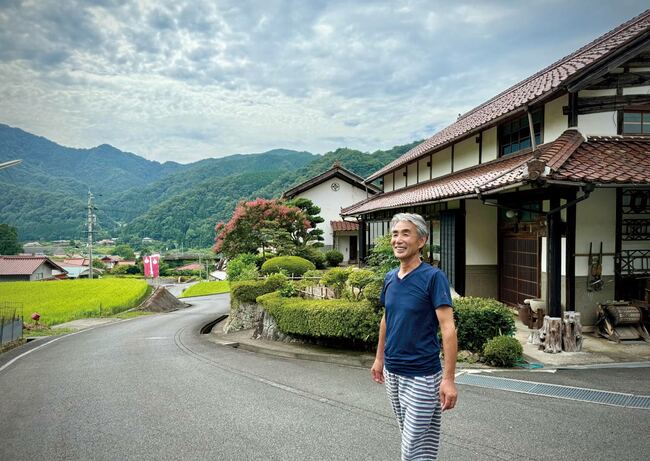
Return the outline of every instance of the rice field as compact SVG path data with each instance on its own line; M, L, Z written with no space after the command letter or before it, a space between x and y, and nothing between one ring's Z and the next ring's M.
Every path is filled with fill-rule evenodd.
M180 298L200 296L230 292L229 281L211 281L209 282L200 282L186 289L179 297Z
M121 312L138 305L148 293L148 285L143 279L83 279L77 280L22 282L6 282L0 283L0 304L6 301L23 304L23 320L29 323L34 322L31 318L32 313L36 312L40 314L39 322L48 325L53 325L81 318L107 316Z

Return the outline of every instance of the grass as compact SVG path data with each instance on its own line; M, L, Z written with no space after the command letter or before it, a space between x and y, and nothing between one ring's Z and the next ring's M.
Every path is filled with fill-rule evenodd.
M212 281L210 282L200 282L188 288L183 292L179 298L193 297L198 296L202 296L229 292L230 290L229 281Z
M10 282L0 283L0 300L22 304L22 311L24 323L32 323L31 314L37 311L41 316L39 323L46 325L52 325L82 318L108 316L122 312L136 306L142 301L149 291L149 287L144 280L123 279L98 279L88 280L78 280L23 282Z

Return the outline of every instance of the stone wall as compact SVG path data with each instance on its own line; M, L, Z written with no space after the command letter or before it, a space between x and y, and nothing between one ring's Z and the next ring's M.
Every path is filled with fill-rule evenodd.
M240 302L242 303L232 303L235 305L231 305L230 313L226 324L224 327L224 332L226 333L255 328L261 317L263 311L261 305L254 303Z

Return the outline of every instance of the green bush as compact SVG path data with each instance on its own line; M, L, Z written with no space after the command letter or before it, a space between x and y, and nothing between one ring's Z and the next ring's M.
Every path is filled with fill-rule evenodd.
M287 277L282 274L274 274L263 280L235 282L231 284L231 305L235 305L243 302L254 303L257 297L270 292L276 291L284 287L287 282Z
M387 234L376 239L374 247L370 251L367 260L367 265L374 269L379 273L385 274L392 269L399 267L400 264L398 259L394 255L393 249L391 243L391 234Z
M313 263L316 269L325 269L325 262L326 258L322 251L315 247L311 245L307 245L297 249L295 256L301 257Z
M510 336L497 336L487 341L484 347L483 352L486 362L492 365L502 367L512 367L522 356L523 352L523 348L519 341L515 338Z
M275 320L280 331L286 334L316 338L339 338L360 341L367 344L376 344L381 313L374 310L366 301L356 302L337 300L317 300L297 298L282 298L279 293L269 293L256 299Z
M340 251L333 249L334 250L327 251L325 254L325 259L327 260L327 264L331 267L335 267L339 265L343 260L344 256Z
M255 280L258 278L259 274L256 263L257 256L250 254L240 254L228 262L226 269L228 280L233 281Z
M283 271L290 275L297 276L302 276L306 271L316 269L313 263L303 258L296 256L278 256L280 257L275 257L268 260L262 265L262 272L265 274L270 274Z
M321 279L321 283L333 289L337 297L340 297L344 290L346 286L347 281L350 274L350 270L341 268L334 268L324 273Z
M359 269L357 270L352 270L348 278L347 283L354 289L351 292L353 300L363 299L363 294L365 289L369 284L377 279L377 275L373 271L366 269Z
M322 276L322 272L318 270L310 270L306 272L302 275L304 282L306 282L310 285L315 285L319 283Z
M495 299L472 297L464 297L454 300L454 312L457 328L459 349L475 352L481 352L486 342L499 335L512 335L515 330L515 324L513 314L507 306Z
M383 307L380 301L380 297L383 286L383 280L375 279L366 286L363 292L364 297L370 304L375 310L380 311Z

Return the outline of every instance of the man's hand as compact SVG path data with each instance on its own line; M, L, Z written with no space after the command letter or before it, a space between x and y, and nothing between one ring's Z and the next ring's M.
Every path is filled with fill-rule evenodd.
M440 400L442 408L442 411L453 409L455 407L457 400L457 391L455 383L453 379L447 378L443 378L440 385Z
M371 373L372 379L376 382L380 384L384 383L383 369L384 365L383 360L377 359L375 359L375 360L372 367L371 368Z

